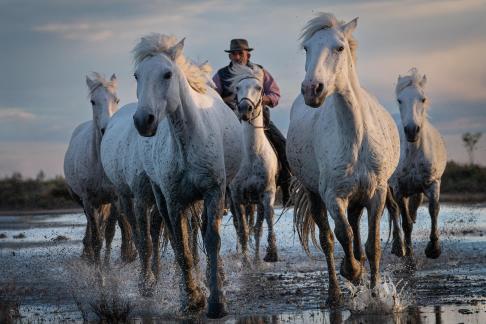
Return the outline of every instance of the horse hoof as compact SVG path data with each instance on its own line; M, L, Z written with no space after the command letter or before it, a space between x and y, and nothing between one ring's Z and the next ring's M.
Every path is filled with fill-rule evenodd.
M199 290L197 290L197 294L196 292L193 297L190 297L186 308L186 312L191 313L197 313L201 311L205 307L206 303L206 299L203 293Z
M357 261L352 259L351 263L347 262L345 257L341 264L340 270L340 274L345 278L354 284L359 284L361 277L363 268L361 264Z
M402 242L399 240L393 240L392 245L391 253L397 256L398 257L404 257L405 255L405 250L403 242Z
M153 297L154 294L157 281L153 273L151 273L146 275L144 279L139 283L139 288L140 294L144 297Z
M277 262L278 260L278 256L277 251L273 250L275 251L267 251L267 252L263 260L266 262Z
M337 308L343 305L343 297L340 291L335 291L337 292L329 292L329 295L326 300L326 305L331 308Z
M428 258L435 259L439 257L441 253L441 250L440 245L438 240L436 241L429 241L425 250L425 253Z
M224 303L216 302L211 302L213 303L209 303L207 317L212 319L216 319L221 318L227 315L228 314Z
M135 249L131 249L128 251L122 251L121 255L121 259L123 263L131 263L135 261L138 255L136 250Z

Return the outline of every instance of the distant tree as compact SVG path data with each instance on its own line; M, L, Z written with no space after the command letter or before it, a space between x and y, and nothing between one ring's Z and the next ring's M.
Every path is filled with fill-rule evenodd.
M464 145L468 153L469 157L470 164L473 165L474 163L474 152L477 148L476 146L478 142L482 135L482 132L472 133L467 132L463 134L462 139L464 143Z
M46 177L44 171L42 170L40 170L37 175L36 177L36 181L40 182L44 181Z

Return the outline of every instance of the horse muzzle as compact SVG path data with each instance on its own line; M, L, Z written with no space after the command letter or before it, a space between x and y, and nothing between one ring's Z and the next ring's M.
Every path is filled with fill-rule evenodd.
M137 109L137 110L133 117L135 127L140 135L146 137L151 137L155 135L157 130L157 124L155 120L155 116L152 114L147 113L143 110Z
M324 90L324 84L320 82L312 83L307 83L303 82L301 88L301 92L304 98L305 104L313 108L317 108L321 106L327 96L327 91Z
M408 142L412 142L413 143L417 141L419 136L418 137L420 130L420 126L414 125L408 125L404 127L404 129L405 135Z

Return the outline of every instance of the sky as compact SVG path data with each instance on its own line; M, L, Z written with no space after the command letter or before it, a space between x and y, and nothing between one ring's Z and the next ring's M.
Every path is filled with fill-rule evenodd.
M460 136L466 132L486 132L486 1L473 0L453 1L412 0L408 1L292 1L288 0L270 1L243 0L237 1L161 1L91 0L76 1L46 0L0 0L0 178L18 171L28 177L33 177L42 169L48 177L62 174L63 159L72 132L77 125L93 117L84 76L94 70L108 77L114 72L118 76L120 106L136 101L136 83L133 77L132 49L142 36L154 32L186 37L184 49L186 56L198 62L208 61L215 71L228 64L227 49L231 38L246 38L254 49L251 60L262 65L276 78L281 90L281 102L272 112L272 119L286 134L291 104L299 92L304 75L304 53L299 46L299 35L306 22L318 12L331 12L344 21L359 17L358 26L354 34L359 43L357 67L361 85L374 94L391 114L399 118L394 92L397 77L415 67L427 76L428 81L426 89L431 105L429 113L431 122L440 130L446 142L449 159L467 163L468 157ZM486 165L486 133L479 141L475 157L477 163Z

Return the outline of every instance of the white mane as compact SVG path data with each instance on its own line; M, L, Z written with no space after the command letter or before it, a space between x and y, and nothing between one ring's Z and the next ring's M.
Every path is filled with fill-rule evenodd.
M230 80L230 89L234 90L240 81L246 78L256 78L260 84L263 84L264 77L264 73L262 68L255 64L252 64L251 66L239 64L232 64L230 71L234 76Z
M409 70L410 74L411 75L399 76L395 91L397 96L406 88L410 86L415 85L419 88L421 89L423 88L421 82L422 81L424 76L420 74L419 73L418 71L415 67Z
M346 22L338 20L332 13L322 13L318 13L313 19L309 20L303 29L300 37L299 38L301 41L301 47L303 47L305 42L309 40L314 34L320 30L333 28L340 27ZM352 57L354 61L356 61L356 57L357 41L351 36L347 38L349 44Z
M135 47L132 52L133 52L135 65L137 65L147 58L162 54L168 55L170 49L178 43L176 37L157 33L152 33L152 34L142 37L139 43ZM208 85L208 77L212 70L211 66L207 63L205 63L198 65L187 59L184 55L180 55L175 62L183 72L190 86L196 91L200 93L205 93Z
M89 89L89 96L91 96L95 90L99 88L99 87L103 87L108 91L112 93L116 92L117 88L117 84L116 80L106 80L106 78L99 73L97 72L92 72L87 76L91 81Z

